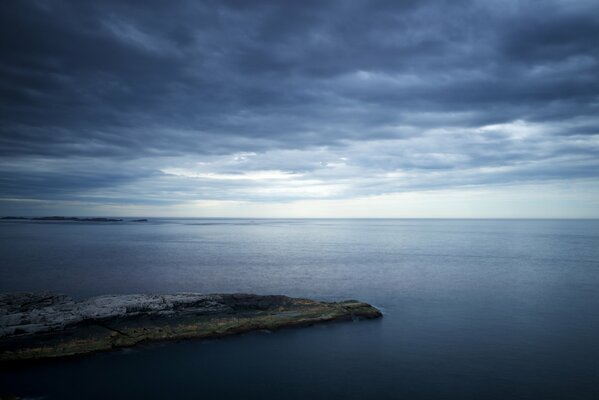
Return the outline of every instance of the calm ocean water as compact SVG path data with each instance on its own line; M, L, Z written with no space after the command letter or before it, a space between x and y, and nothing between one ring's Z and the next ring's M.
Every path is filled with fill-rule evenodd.
M146 223L58 223L0 222L0 291L51 290L79 297L110 293L173 292L182 291L276 293L327 300L357 298L382 308L384 319L251 334L219 340L161 344L0 372L0 392L52 399L149 399L154 398L187 399L241 398L246 399L599 399L599 220L304 220L156 219Z

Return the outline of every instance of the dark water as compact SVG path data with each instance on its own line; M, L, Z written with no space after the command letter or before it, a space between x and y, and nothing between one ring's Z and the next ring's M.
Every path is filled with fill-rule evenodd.
M1 372L1 391L54 399L161 398L184 399L366 399L599 399L599 221L527 220L156 220L146 224L40 223L0 223L0 291L53 290L79 297L106 293L171 292L181 291L279 293L327 300L357 298L380 307L386 313L384 319L253 334L219 340L156 345Z

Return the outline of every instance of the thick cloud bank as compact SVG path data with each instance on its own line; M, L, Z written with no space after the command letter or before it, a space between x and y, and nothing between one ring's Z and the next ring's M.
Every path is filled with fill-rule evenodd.
M339 202L401 194L517 187L564 187L568 182L596 187L599 181L599 8L597 1L411 1L182 1L97 1L11 1L0 4L0 116L0 207L42 214L44 204L68 211L70 207L125 207L134 214L146 207L171 207L214 202L246 202L254 205L322 200ZM596 191L580 194L596 206Z

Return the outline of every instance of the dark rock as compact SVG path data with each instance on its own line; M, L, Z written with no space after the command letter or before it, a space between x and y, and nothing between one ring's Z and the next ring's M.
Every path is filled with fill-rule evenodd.
M131 295L101 296L77 302L66 296L47 293L9 293L0 295L0 361L7 361L62 357L134 345L143 342L160 340L217 337L256 330L272 330L283 327L309 325L322 322L363 318L371 319L382 317L380 311L368 304L356 301L324 302L278 295L264 296L249 294L207 294L183 293L167 295Z
M18 396L10 394L8 395L0 395L0 400L21 400L22 398Z

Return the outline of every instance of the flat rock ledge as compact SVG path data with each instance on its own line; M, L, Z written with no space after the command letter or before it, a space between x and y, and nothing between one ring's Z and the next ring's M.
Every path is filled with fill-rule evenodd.
M198 338L212 338L258 330L271 330L284 327L311 325L331 321L380 318L382 313L371 305L354 300L338 302L326 302L276 295L183 293L166 295L112 295L96 297L81 301L75 301L68 296L49 293L0 293L0 361L30 360L70 356L131 346L144 342Z

